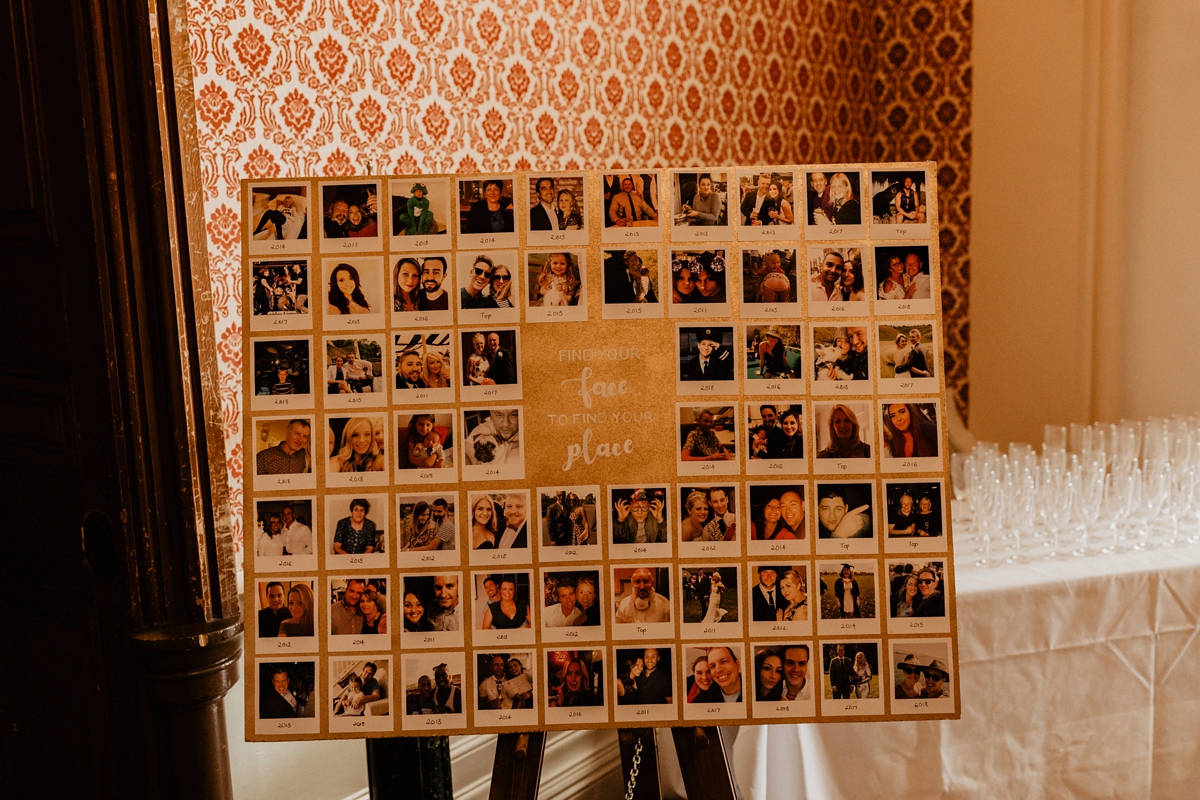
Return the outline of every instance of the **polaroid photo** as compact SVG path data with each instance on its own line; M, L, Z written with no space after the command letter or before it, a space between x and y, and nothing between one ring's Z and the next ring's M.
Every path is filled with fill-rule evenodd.
M392 336L392 353L396 372L391 380L394 387L393 397L395 405L418 405L432 403L453 403L455 399L454 387L457 382L453 356L455 345L454 331L448 330L423 330L395 332Z
M661 268L664 258L663 249L644 247L636 249L606 249L602 251L603 261L602 285L603 296L602 319L655 319L664 317L664 307L662 299Z
M753 646L755 675L755 691L751 714L754 719L772 719L798 717L816 717L815 698L819 691L814 691L814 686L819 686L819 670L814 668L810 674L809 663L814 652L810 642L793 642Z
M376 411L366 411L363 416L326 415L327 464L325 474L325 484L327 488L350 488L387 486L388 474L386 451L388 447L386 413L383 409Z
M866 238L866 227L861 206L862 193L862 172L836 167L827 167L816 170L806 171L804 175L806 185L805 238L810 241L852 239Z
M675 242L727 241L732 239L730 215L728 201L730 172L724 171L673 171L669 173L671 183L672 213L671 239Z
M472 647L533 646L536 642L536 626L540 619L540 610L532 598L541 596L531 570L511 572L471 572L472 604Z
M278 655L255 659L255 692L258 710L255 720L255 734L261 736L315 735L320 733L321 725L320 694L318 684L317 657L298 660L279 660Z
M316 577L308 577L256 579L255 584L255 594L257 601L257 613L254 636L256 652L262 654L274 652L314 653L320 649L316 633L319 624L315 598Z
M935 299L937 288L931 276L930 246L926 243L914 243L904 245L874 246L876 293L875 313L880 315L901 314L934 314L936 310Z
M467 725L463 687L467 676L465 654L461 652L437 652L431 653L406 654L401 658L403 665L401 674L405 684L405 707L402 729L406 731L431 731L464 730Z
M613 622L611 638L621 640L655 638L674 638L675 632L672 614L671 594L672 590L672 569L669 563L655 563L638 566L611 567L611 593L613 613Z
M871 474L876 471L872 448L874 440L873 419L875 408L871 402L813 402L813 410L816 453L814 463L814 472L819 475L852 474Z
M255 571L259 573L282 571L304 571L318 569L314 539L316 497L311 496L290 498L256 498L255 503L253 536L254 540L253 563Z
M650 243L663 241L662 227L659 219L660 197L658 172L639 173L606 173L602 174L603 204L603 219L602 240L603 244Z
M463 602L462 572L448 572L437 574L406 574L399 577L402 583L401 608L403 616L400 643L402 649L461 649L464 645L464 630L470 623L464 620L466 606Z
M653 722L676 721L679 715L674 682L676 656L674 644L651 644L644 646L620 647L614 648L612 695L615 699L615 722Z
M823 671L821 717L871 716L884 714L884 701L882 697L880 672L882 647L880 639L870 640L840 641L835 643L822 642L820 649Z
M684 476L738 475L740 471L736 442L736 406L697 406L677 402L677 446L679 450L677 465L678 474Z
M530 173L526 180L527 184L528 211L526 218L527 244L534 247L587 246L589 242L587 205L589 201L587 189L587 173L574 173L549 175Z
M735 481L723 484L700 485L678 484L678 512L681 518L678 523L680 556L685 558L722 557L738 557L742 552L738 534L738 485Z
M598 507L598 499L603 497L599 485L578 486L539 487L537 491L540 526L539 555L544 560L556 561L599 560L602 556L601 539L602 535L601 524L602 507Z
M726 643L689 644L683 647L684 658L680 667L685 687L683 716L685 720L724 720L745 719L747 715L747 699L753 679L744 668L744 648L740 640Z
M509 565L526 565L532 563L532 548L529 491L525 489L508 489L510 490L476 491L467 493L468 529L471 566L494 566L499 569Z
M454 295L455 283L449 267L450 255L446 252L391 255L388 260L391 266L392 327L403 327L453 324L452 300Z
M391 647L391 636L388 626L389 612L387 599L389 579L383 576L368 575L334 576L328 581L329 599L329 628L328 646L331 651L388 651Z
M816 573L815 588L819 589L818 635L823 637L834 635L880 634L880 625L877 604L877 573L880 565L873 559L868 560L818 561L815 566Z
M458 317L459 324L514 324L520 322L520 269L517 250L460 250L457 255Z
M745 452L747 460L746 471L748 475L778 476L807 474L809 469L805 451L805 422L803 401L790 399L770 400L764 399L745 402L746 418Z
M892 714L916 715L953 713L955 709L954 690L951 682L955 679L951 639L904 639L890 641L893 689L891 706Z
M283 411L293 409L312 409L314 405L311 370L312 336L301 337L258 339L251 339L252 371L252 382L251 411Z
M931 235L930 221L927 212L927 187L931 185L927 171L923 167L898 170L874 170L870 171L871 223L871 235L877 239L928 239Z
M586 270L586 249L563 251L526 251L526 283L528 287L526 298L526 322L572 322L587 321L588 312Z
M402 568L460 567L459 538L458 494L454 491L402 494L396 496L398 536L397 567Z
M931 634L950 634L946 603L948 558L944 556L910 556L903 559L891 559L887 561L889 593L889 614L887 624L888 632L892 634L922 633Z
M547 725L568 725L572 726L601 724L609 721L605 693L604 648L576 650L552 649L544 650L546 710L545 719Z
M750 601L750 619L749 630L752 637L808 636L812 634L812 623L808 602L809 562L797 561L793 562L757 562L747 566L748 582Z
M733 326L699 326L677 325L677 362L678 366L676 394L693 395L737 394L738 386L736 372L737 358L734 330Z
M745 393L751 395L779 394L793 392L803 394L805 390L805 368L803 356L804 327L800 325L775 325L763 323L748 323L743 326L744 336L744 381Z
M671 294L670 317L680 319L711 317L726 319L731 317L731 307L728 297L726 282L732 275L733 266L726 256L728 251L724 249L704 250L688 250L672 249L671 254Z
M799 223L796 217L804 211L795 206L793 191L796 173L791 170L775 170L768 169L760 171L738 171L738 238L742 241L794 241L799 239Z
M846 321L837 326L814 325L811 329L811 338L813 394L824 395L859 396L872 394L870 359L870 340L868 323L859 321Z
M329 658L329 697L333 698L330 708L329 729L331 733L393 732L394 724L390 706L392 678L392 657L385 653L376 655L335 656Z
M464 444L462 450L462 481L490 481L523 480L525 476L521 434L522 406L481 409L463 409Z
M457 245L461 249L485 247L494 248L511 248L519 246L519 236L516 231L515 220L521 213L517 208L517 197L514 193L514 183L511 177L496 176L458 180L459 235Z
M673 553L670 525L671 513L669 509L670 486L663 484L653 485L609 485L608 490L608 505L611 535L610 559L644 559L671 558Z
M476 690L474 721L475 727L537 727L539 720L539 688L537 672L538 668L535 650L513 650L503 649L474 653L476 670L474 674L478 682Z
M311 185L307 182L281 180L283 181L251 182L248 187L248 208L243 218L248 222L248 252L253 255L285 255L310 253L312 249L310 214L311 198Z
M257 417L252 420L252 429L256 430L253 481L255 491L283 490L311 490L316 488L311 437L314 418L311 414L306 416L288 417Z
M353 253L376 252L383 250L379 214L383 209L379 200L381 192L380 181L360 178L353 178L344 180L322 180L318 185L321 201L321 253Z
M740 608L739 565L728 564L688 564L678 570L679 581L680 627L682 639L701 639L726 636L741 636L743 617Z
M766 482L751 482L747 484L751 522L748 550L749 555L810 555L807 533L806 504L807 486L805 480L793 480Z
M605 629L601 607L603 596L600 566L565 569L558 567L540 570L542 593L538 616L541 626L541 636L543 643L603 642L605 638Z
M910 471L935 472L943 468L942 448L941 444L940 403L936 401L917 401L911 400L887 400L878 402L882 435L881 452L881 467L883 472L906 472Z
M876 349L878 364L877 382L881 393L913 392L918 393L937 393L940 389L937 371L939 347L932 322L919 322L903 323L878 323Z
M385 569L389 567L388 539L389 504L387 494L326 494L324 498L326 542L326 569Z
M251 261L249 276L251 299L250 332L277 332L310 330L312 326L312 316L309 305L310 263L308 258L256 260Z
M813 497L817 520L816 551L818 555L871 554L880 552L876 526L877 511L874 481L817 480Z
M387 405L385 336L381 335L351 337L325 336L321 367L325 370L323 388L326 395L324 403L326 409L382 408Z
M402 485L411 484L433 484L452 483L457 481L458 435L456 428L458 422L453 409L411 409L394 412L393 428L396 435L395 482Z
M452 223L451 199L452 195L451 179L418 176L389 180L388 187L391 215L390 246L392 250L419 251L442 249L450 246Z
M522 396L520 357L520 328L503 328L459 329L460 396L464 402L482 402L519 400Z
M885 552L890 554L907 553L919 554L930 553L944 553L948 549L945 537L946 497L943 480L884 480L883 492L886 505L886 523Z
M810 317L852 316L867 315L869 311L869 295L867 273L864 256L866 252L865 245L810 245L806 251L808 264L807 279L808 308Z
M387 306L384 285L385 264L383 257L349 255L341 258L327 258L322 260L322 288L327 288L328 292L323 304L323 328L327 331L352 331L381 329L385 326L383 309Z
M799 298L797 272L797 249L793 247L782 247L771 250L761 249L741 249L742 303L743 313L749 316L760 316L774 318L799 318L802 314Z

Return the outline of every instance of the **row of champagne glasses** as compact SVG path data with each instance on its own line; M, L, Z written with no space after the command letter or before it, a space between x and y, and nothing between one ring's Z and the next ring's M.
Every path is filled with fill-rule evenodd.
M1040 454L1027 444L1013 443L1004 448L992 443L979 443L968 453L952 453L953 510L958 563L986 566L1032 560L1119 553L1200 543L1200 415L1107 424L1046 426Z

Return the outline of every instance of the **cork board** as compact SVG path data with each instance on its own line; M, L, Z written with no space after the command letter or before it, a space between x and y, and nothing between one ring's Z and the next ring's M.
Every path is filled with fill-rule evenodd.
M247 739L254 740L470 733L559 728L957 718L960 714L952 558L934 163L901 163L243 181L246 522Z

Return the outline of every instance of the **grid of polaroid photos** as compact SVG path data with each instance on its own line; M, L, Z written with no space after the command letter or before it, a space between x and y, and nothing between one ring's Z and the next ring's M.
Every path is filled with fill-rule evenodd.
M244 181L246 542L249 739L438 734L547 728L954 717L959 714L952 601L934 164L906 164ZM662 320L674 330L676 481L645 481L626 473L610 484L548 486L525 480L522 331L526 325L585 323L598 306L603 320Z

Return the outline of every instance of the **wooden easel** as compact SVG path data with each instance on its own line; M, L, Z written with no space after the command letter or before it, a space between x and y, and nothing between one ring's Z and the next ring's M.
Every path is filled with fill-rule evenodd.
M408 738L367 740L369 782L372 800L391 800L402 797L414 800L450 800L452 795L448 737L416 737ZM671 729L688 800L736 800L732 776L717 727L677 727ZM546 732L499 734L489 800L537 800L546 739ZM635 767L637 771L631 796L632 800L661 800L657 748L653 728L618 729L618 735L626 793Z

